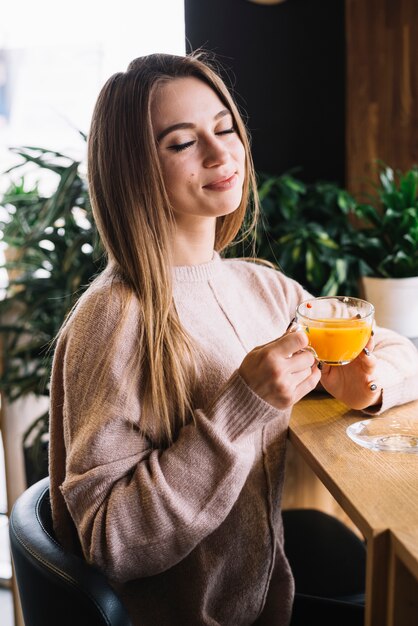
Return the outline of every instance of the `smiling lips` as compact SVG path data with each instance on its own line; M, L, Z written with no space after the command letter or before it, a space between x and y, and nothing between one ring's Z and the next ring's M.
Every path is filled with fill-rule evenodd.
M221 179L208 184L203 186L203 188L215 191L223 191L231 189L235 184L238 178L237 174L235 173L230 176L231 177Z

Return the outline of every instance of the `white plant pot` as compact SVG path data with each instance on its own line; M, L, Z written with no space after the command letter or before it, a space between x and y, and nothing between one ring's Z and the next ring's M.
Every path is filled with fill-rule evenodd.
M407 278L385 278L363 277L362 281L364 292L364 298L370 302L375 306L375 320L378 325L384 327L391 329L408 338L418 338L418 276Z

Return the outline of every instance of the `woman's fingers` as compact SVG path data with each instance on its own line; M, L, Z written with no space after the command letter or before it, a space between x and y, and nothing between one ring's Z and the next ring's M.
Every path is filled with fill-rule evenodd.
M311 352L305 350L308 341L304 332L294 332L286 335L263 346L257 347L246 356L239 369L241 375L249 386L256 393L266 401L280 409L287 408L303 397L317 385L321 374L315 365L315 360Z
M372 336L366 346L357 358L353 360L350 364L339 367L334 367L323 364L321 382L324 388L332 395L354 409L363 409L367 407L377 405L381 402L382 392L381 386L379 382L377 368L377 360L373 353L374 347L374 339Z
M375 373L377 364L377 360L375 356L368 350L367 346L360 360L362 368L365 376L364 384L368 389L369 394L370 392L370 400L380 397L381 392L378 382L375 377Z
M289 356L305 348L308 344L308 339L306 333L302 331L296 330L297 331L288 332L279 338L273 341L265 346L263 347L270 347L275 350L277 350L278 354L285 356Z
M377 360L373 353L374 345L374 341L372 337L366 346L357 358L357 361L361 366L366 375L372 375L375 369L377 364Z
M306 378L302 379L298 385L295 391L295 399L293 403L297 402L305 396L316 388L321 378L321 373L316 364L311 368L309 373Z

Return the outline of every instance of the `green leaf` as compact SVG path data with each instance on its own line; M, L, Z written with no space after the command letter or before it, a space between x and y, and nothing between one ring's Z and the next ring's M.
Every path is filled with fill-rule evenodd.
M411 206L416 204L418 181L418 174L416 170L411 170L400 178L399 188L403 197L404 206Z
M382 222L382 218L376 209L376 208L369 204L360 203L360 204L355 205L354 212L357 217L379 227Z
M336 250L340 247L338 245L327 233L323 232L318 232L317 237L317 238L320 243L320 245L324 246L324 247Z
M66 314L93 277L101 268L101 247L97 230L93 221L86 182L79 174L79 162L55 151L31 147L13 148L23 161L6 172L5 176L14 174L7 190L0 199L2 206L6 205L6 217L0 222L3 238L13 256L1 266L13 274L0 303L0 334L2 342L3 373L0 380L0 386L6 397L12 400L32 392L47 395L52 358L49 348L61 325ZM57 176L56 189L47 197L42 197L39 190L42 177L47 173L49 181L51 171ZM19 174L28 162L38 169L37 183L28 186L24 177ZM84 209L86 217L89 221L87 225L76 223L74 206ZM38 246L43 239L54 243L54 251L46 250ZM88 242L94 250L94 254L86 254L81 251L81 246ZM41 267L48 272L42 276L38 273ZM65 227L59 228L56 223L63 223Z
M345 214L349 214L353 210L355 206L355 201L353 197L347 192L343 190L339 190L337 196L338 206L342 209Z

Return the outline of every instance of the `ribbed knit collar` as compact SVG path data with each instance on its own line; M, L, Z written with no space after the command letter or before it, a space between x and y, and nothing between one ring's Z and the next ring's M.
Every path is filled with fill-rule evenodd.
M209 262L197 265L177 266L173 267L173 277L176 282L202 282L212 279L221 269L222 260L218 252L214 252L213 259Z

